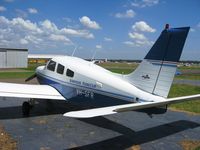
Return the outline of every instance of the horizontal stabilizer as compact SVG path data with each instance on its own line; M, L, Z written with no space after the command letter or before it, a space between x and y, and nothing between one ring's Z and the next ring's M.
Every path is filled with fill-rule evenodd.
M48 85L39 85L23 84L5 83L0 82L0 97L11 97L28 98L45 99L50 99L65 100L65 98L54 88Z
M73 111L65 113L64 116L76 118L88 118L101 116L114 114L117 113L128 111L137 110L141 109L154 107L161 106L173 103L175 103L192 99L196 98L200 98L200 94L195 95L187 96L172 98L164 100L166 101L150 102L145 102L129 104L120 105L107 107L98 108L85 110L77 111Z

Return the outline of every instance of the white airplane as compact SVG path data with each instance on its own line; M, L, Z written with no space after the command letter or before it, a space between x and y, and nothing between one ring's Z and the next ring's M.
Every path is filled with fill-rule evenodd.
M66 112L63 116L79 118L85 118L94 117L113 114L127 111L151 108L156 111L156 107L165 106L165 110L169 104L200 97L200 94L180 97L172 98L167 98L175 73L176 73L177 63L179 61L186 38L189 31L189 27L173 28L168 28L167 25L157 40L143 60L141 64L137 67L135 71L127 75L124 75L113 73L91 62L76 57L68 56L60 56L52 58L45 66L39 66L36 70L35 74L27 79L26 82L36 77L41 85L20 84L6 83L0 83L0 97L15 97L37 99L49 99L70 101L70 99L84 93L88 94L94 98L97 95L101 95L109 97L110 99L123 100L129 102L128 104L104 107L77 111ZM24 115L28 115L30 110L31 100L23 103L22 110Z

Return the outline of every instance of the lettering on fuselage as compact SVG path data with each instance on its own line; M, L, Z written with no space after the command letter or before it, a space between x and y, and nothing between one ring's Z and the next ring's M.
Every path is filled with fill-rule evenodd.
M77 95L82 96L93 99L94 97L94 93L90 91L77 89Z
M80 82L82 81L78 81L76 80L70 79L70 83L77 84L75 85L80 85L86 87L96 89L97 88L101 88L101 87L97 85L92 83L88 83L84 81Z

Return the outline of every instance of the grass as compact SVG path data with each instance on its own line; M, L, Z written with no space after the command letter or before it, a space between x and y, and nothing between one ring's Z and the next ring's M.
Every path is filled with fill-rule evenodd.
M196 65L192 66L188 66L190 67L186 66L183 66L179 67L180 71L187 70L199 70L200 68L200 66L199 65Z
M170 90L169 97L175 97L191 95L195 94L199 94L200 92L200 86L196 86L180 84L173 84ZM195 100L188 101L180 103L170 105L171 108L180 110L192 112L200 114L200 97L199 99Z
M5 132L4 128L1 126L0 127L0 150L16 150L17 148L17 143L9 134Z
M0 72L0 79L8 79L13 78L11 79L16 78L26 78L32 75L33 73L34 75L34 71L29 71L31 72Z
M194 149L196 150L200 150L200 146L196 148Z
M174 78L177 79L182 79L195 80L200 80L200 74L188 74L186 75L182 74L184 75L179 75Z

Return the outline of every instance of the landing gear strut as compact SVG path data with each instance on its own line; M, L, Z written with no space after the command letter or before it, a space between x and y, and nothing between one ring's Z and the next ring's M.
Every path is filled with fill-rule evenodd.
M28 117L30 113L31 108L33 108L34 103L34 99L31 99L28 101L23 102L22 107L22 113L24 117Z
M22 112L24 117L28 117L30 113L30 109L31 109L29 102L23 102L22 107Z

